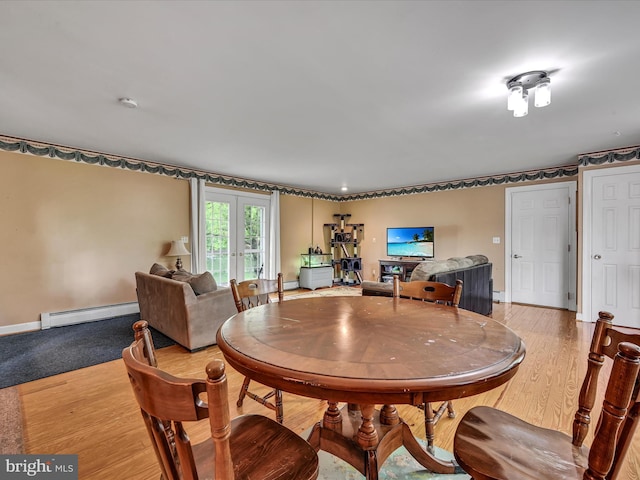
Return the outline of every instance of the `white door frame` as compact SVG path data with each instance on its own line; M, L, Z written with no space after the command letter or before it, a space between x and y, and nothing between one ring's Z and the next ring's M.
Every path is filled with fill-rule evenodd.
M593 213L591 207L593 199L592 184L593 178L599 176L606 176L614 174L619 174L640 173L640 165L627 165L588 170L584 171L582 179L583 188L582 203L582 255L582 306L581 311L576 318L583 321L590 322L595 322L594 314L591 303L591 281L592 277L591 258L592 239L590 234L593 220Z
M568 212L570 225L568 230L575 233L569 235L570 254L569 259L569 281L568 290L570 298L567 301L566 305L569 310L576 311L577 307L576 299L577 255L576 208L576 199L577 181L569 181L567 182L559 182L539 184L516 187L510 187L505 189L505 244L504 248L505 260L505 290L504 301L511 304L512 292L511 284L512 260L511 254L512 246L511 230L512 228L512 194L526 191L530 191L552 189L567 187L569 192L570 204Z

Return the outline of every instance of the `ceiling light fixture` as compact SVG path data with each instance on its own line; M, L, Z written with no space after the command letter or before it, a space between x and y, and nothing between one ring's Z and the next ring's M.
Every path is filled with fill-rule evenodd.
M535 98L534 105L537 107L543 107L549 105L551 100L550 78L548 72L544 71L531 71L516 76L507 81L506 85L509 91L507 105L508 110L513 111L515 117L522 117L528 115L528 90L534 88L535 90Z

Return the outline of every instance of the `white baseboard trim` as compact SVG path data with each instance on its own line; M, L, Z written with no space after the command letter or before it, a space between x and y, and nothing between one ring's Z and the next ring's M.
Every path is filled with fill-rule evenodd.
M592 323L596 321L594 320L585 319L582 312L576 312L576 320L578 321Z
M290 282L284 282L283 285L284 290L294 290L299 288L299 282L297 281L294 281Z
M56 312L41 313L41 329L47 329L53 327L72 325L110 318L117 316L139 313L139 306L137 302L128 303L87 308L75 310Z
M41 329L41 322L31 322L27 323L17 324L5 326L0 326L0 336L29 332L30 331L36 331Z

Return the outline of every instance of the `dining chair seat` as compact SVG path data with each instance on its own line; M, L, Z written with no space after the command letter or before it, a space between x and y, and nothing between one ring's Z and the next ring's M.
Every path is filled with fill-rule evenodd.
M621 331L612 326L613 316L607 312L600 312L592 340L587 369L578 400L579 407L575 415L572 435L528 423L506 412L487 406L473 407L461 420L454 435L454 455L460 466L475 480L616 480L637 427L640 410L640 335ZM583 444L588 432L598 387L598 376L606 358L613 359L602 408L590 448Z
M541 480L546 479L582 479L582 475L588 464L589 449L585 446L573 447L571 436L558 431L535 426L505 412L484 406L471 408L463 418L456 432L456 448L461 456L461 465L476 480L493 479Z

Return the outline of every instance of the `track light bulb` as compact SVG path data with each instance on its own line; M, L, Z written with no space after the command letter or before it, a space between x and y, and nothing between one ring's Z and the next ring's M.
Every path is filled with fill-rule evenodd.
M535 88L535 103L534 103L536 107L543 107L549 105L551 100L550 79L547 77L539 80Z
M523 93L523 88L521 84L516 84L509 87L508 102L507 107L509 111L513 111L516 107L519 102L521 102Z
M524 90L520 100L516 105L514 109L514 117L522 117L528 115L528 91Z

